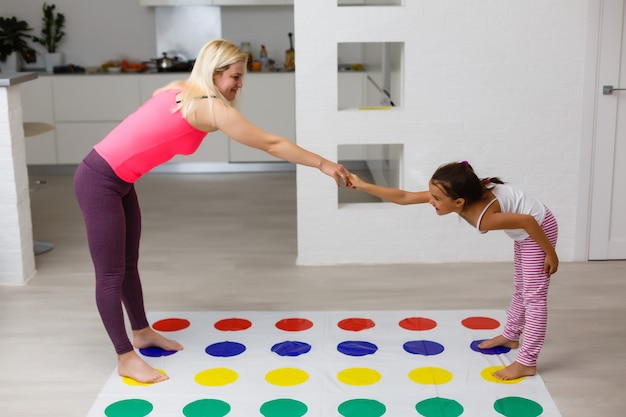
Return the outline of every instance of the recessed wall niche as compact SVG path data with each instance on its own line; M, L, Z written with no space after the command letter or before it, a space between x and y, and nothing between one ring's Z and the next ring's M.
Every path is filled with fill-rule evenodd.
M338 6L398 6L402 5L402 0L338 0Z
M338 43L337 48L338 76L338 109L385 110L400 106L402 101L402 79L404 42L379 42L357 43Z
M365 181L379 185L396 188L400 186L401 161L403 150L403 144L352 144L348 145L338 145L337 154L338 162L342 164L349 170L357 175ZM382 200L369 194L341 186L338 190L338 205L354 203L377 203L382 202Z

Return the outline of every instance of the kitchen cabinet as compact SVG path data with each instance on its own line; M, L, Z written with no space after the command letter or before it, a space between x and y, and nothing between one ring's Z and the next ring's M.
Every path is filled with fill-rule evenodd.
M134 111L140 103L139 85L136 77L123 75L97 76L80 76L69 75L52 77L52 87L53 105L56 122L110 121L121 121L130 113Z
M173 81L186 78L187 73L160 73L156 74L42 75L37 79L21 86L22 105L25 122L44 122L56 127L53 131L26 139L27 163L33 165L78 164L94 145L120 122L150 97L155 90ZM290 139L295 140L295 73L252 73L247 75L239 99L239 108L247 119L264 129ZM208 134L199 149L192 155L174 157L171 162L264 162L278 160L261 151L241 145L230 139L220 131Z
M51 125L55 124L53 107L52 106L52 85L50 77L40 77L36 79L19 85L23 111L23 122L33 122L46 123ZM51 131L38 135L25 138L26 150L27 164L53 165L58 163L56 148L55 131Z
M338 72L338 109L354 109L365 105L365 101L363 92L365 89L366 77L363 73L351 72Z
M89 151L99 141L122 120L139 106L140 102L139 86L136 77L118 76L80 76L69 75L52 77L52 101L55 117L56 145L58 164L69 164L78 163Z
M66 164L70 165L77 164L89 153L93 146L105 137L119 122L75 122L57 122L55 129L56 131L56 137L57 163L62 165Z

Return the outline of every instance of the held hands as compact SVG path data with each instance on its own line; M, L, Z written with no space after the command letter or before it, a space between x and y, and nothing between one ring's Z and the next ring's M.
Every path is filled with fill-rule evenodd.
M361 179L355 174L350 172L347 178L348 182L346 185L351 188L355 190L360 190L365 182Z
M327 160L323 160L319 168L323 173L334 178L337 186L341 186L341 181L343 181L347 188L351 186L349 179L350 173L343 165L333 162Z

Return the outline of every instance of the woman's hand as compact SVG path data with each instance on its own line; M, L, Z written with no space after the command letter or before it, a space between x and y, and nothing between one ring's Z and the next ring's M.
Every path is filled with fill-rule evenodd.
M350 172L342 165L325 159L323 159L319 167L320 171L321 171L325 174L334 178L338 186L342 185L340 184L342 180L346 186L350 187L351 185L349 181Z

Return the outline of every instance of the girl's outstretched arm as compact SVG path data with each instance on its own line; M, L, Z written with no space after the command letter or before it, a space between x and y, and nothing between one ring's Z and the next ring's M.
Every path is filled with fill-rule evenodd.
M402 205L426 203L430 200L430 194L428 191L412 192L393 188L385 187L369 183L362 180L355 173L350 173L348 176L348 180L349 186L353 189L365 192L387 201Z

